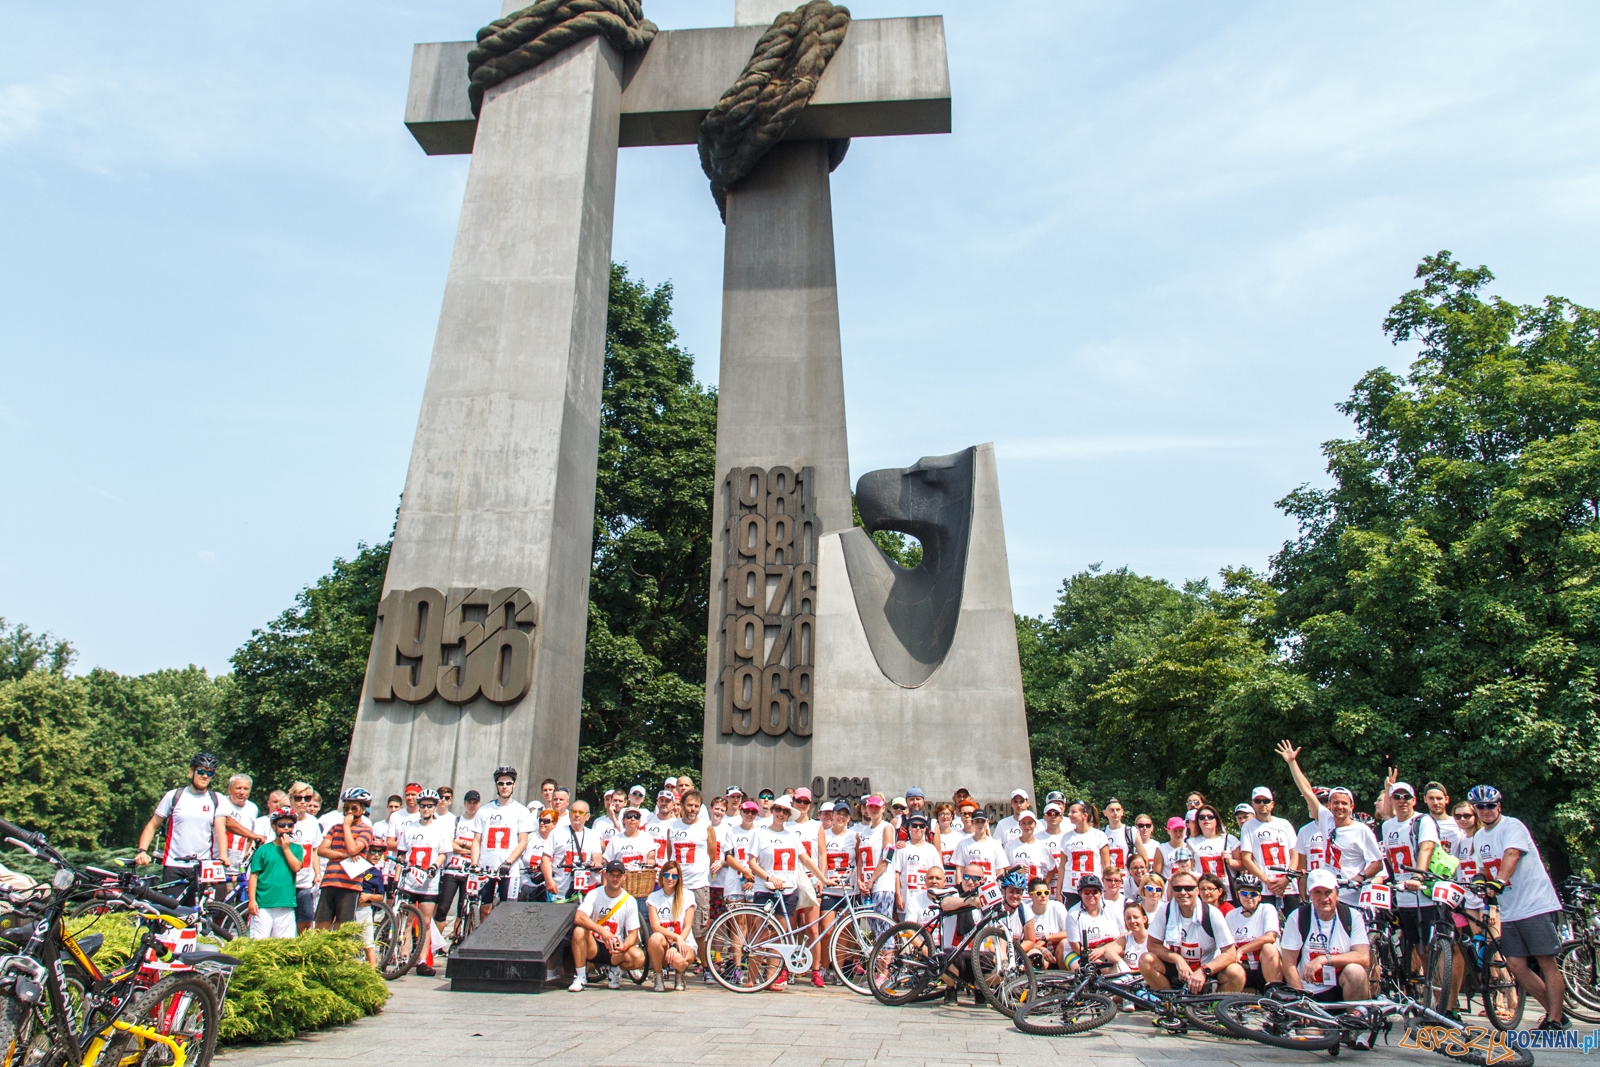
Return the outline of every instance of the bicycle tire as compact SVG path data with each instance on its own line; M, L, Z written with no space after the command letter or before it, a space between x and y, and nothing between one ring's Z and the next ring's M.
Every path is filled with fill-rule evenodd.
M782 926L763 909L741 907L727 911L715 921L707 932L706 953L714 980L725 989L739 993L759 992L772 986L781 972L781 967L775 968L764 978L756 978L745 948L751 944L760 945L785 935Z
M140 1023L177 1040L186 1045L185 1067L207 1067L215 1051L222 1011L213 986L203 976L188 972L167 976L136 996L123 1016L127 1021ZM124 1032L108 1041L99 1063L116 1064L136 1055L138 1063L170 1063L170 1049ZM193 1026L195 1007L200 1009L199 1028ZM189 998L169 1008L167 1004L180 997Z
M1582 1022L1600 1023L1600 985L1597 981L1593 950L1587 940L1575 940L1563 944L1556 959L1562 971L1568 996L1565 1006L1566 1011Z
M1484 960L1480 978L1480 989L1485 1016L1496 1029L1507 1031L1516 1029L1520 1023L1525 1007L1526 998L1510 969L1497 939L1491 938L1485 942Z
M204 920L204 924L212 935L226 942L245 936L248 930L248 924L244 917L233 907L222 901L212 900L204 903L201 914Z
M1182 1012L1188 1024L1206 1033L1216 1036L1232 1039L1238 1036L1222 1025L1216 1013L1217 1000L1208 1003L1187 1003L1183 1005Z
M1001 925L989 925L976 932L969 943L975 984L984 1000L990 1007L1004 1015L1012 1016L1021 1005L1037 994L1037 981L1032 963L1017 940Z
M415 967L420 960L425 946L424 938L428 936L420 910L412 902L404 902L394 910L394 926L393 951L382 972L385 979L392 981L401 978Z
M373 944L378 960L378 969L380 973L390 964L394 949L395 921L393 911L386 902L380 901L371 905L373 916Z
M1013 1024L1020 1032L1037 1036L1066 1036L1095 1029L1105 1024L1117 1015L1118 1010L1111 997L1100 993L1086 992L1075 996L1068 994L1030 998L1021 1004L1013 1018Z
M1429 1009L1443 1013L1449 1012L1453 1007L1451 1000L1456 941L1454 937L1436 934L1428 946L1424 972L1424 996L1420 999Z
M836 921L828 942L828 951L834 972L843 986L860 995L871 996L872 992L867 976L867 969L877 937L891 925L890 920L875 912L861 911L852 916L847 912Z
M929 992L936 983L942 968L935 962L941 958L938 949L921 923L904 922L890 927L879 936L873 947L867 970L869 987L875 999L888 1006L902 1006Z
M1252 1040L1274 1047L1302 1051L1329 1051L1338 1047L1343 1035L1337 1028L1331 1032L1321 1027L1300 1027L1275 1001L1252 994L1238 994L1219 999L1215 1009L1216 1017L1233 1036Z

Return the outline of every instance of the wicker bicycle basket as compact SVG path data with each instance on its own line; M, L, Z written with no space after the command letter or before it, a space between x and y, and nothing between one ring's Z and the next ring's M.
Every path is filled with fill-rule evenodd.
M631 895L642 900L646 898L654 891L657 881L656 871L652 868L626 872L624 876L624 888Z

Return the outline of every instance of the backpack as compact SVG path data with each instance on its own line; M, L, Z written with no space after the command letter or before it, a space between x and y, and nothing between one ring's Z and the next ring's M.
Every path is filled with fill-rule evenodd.
M1313 907L1310 903L1297 907L1295 917L1303 946L1311 930L1312 913ZM1336 906L1337 919L1348 937L1353 933L1353 921L1350 907L1341 901Z
M189 787L181 786L168 791L158 803L157 808L163 803L169 803L171 811L175 814L177 801L179 794ZM213 819L220 813L220 795L215 789L206 791L212 803ZM168 815L164 831L170 841L172 815ZM219 846L213 843L213 855ZM199 857L203 859L214 857Z
M1197 907L1201 908L1201 926L1208 937L1212 938L1213 942L1216 940L1211 917L1212 907L1197 899L1196 901ZM1176 905L1176 901L1169 901L1167 905L1168 911L1166 917L1165 930L1170 933L1172 918L1172 910Z

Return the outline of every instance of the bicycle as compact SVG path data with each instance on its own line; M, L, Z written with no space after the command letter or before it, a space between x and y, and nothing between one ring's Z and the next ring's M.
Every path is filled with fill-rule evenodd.
M1448 1015L1455 1013L1452 992L1457 949L1465 969L1461 991L1471 998L1467 980L1482 999L1485 1017L1497 1030L1515 1030L1521 1022L1526 999L1505 958L1498 938L1485 920L1473 919L1463 906L1464 892L1457 887L1455 893L1446 892L1447 899L1434 898L1436 916L1425 963L1425 995L1421 999L1432 1009ZM1492 884L1481 878L1472 883L1475 892L1484 897L1487 907L1493 903L1495 892ZM1458 927L1454 920L1455 915L1463 916L1467 925Z
M458 947L482 921L482 892L496 872L489 868L469 865L462 870L466 877L457 908L456 921L450 940L451 949Z
M206 1067L214 1051L228 979L239 960L216 952L192 952L177 956L162 941L158 928L191 932L183 917L164 914L165 909L197 915L193 909L167 908L172 900L137 885L122 894L118 902L138 916L139 938L127 964L105 972L92 960L102 940L96 935L65 929L67 905L84 892L84 878L44 838L0 819L0 839L56 867L50 882L6 894L7 903L30 922L13 928L28 935L18 952L0 958L0 1061L44 1067L96 1067L101 1063L169 1064L173 1067ZM90 886L89 894L103 893L102 887Z
M438 865L425 868L413 866L401 858L396 861L394 882L395 904L383 903L390 914L381 920L375 915L375 942L381 942L380 971L386 980L398 980L416 967L433 932L431 921L425 919L415 899L416 891L405 889L404 884L408 872L420 872L423 885L434 880ZM386 937L379 939L378 921L387 922Z
M1164 1028L1169 1034L1182 1035L1191 1026L1216 1036L1232 1036L1215 1018L1214 1007L1222 997L1232 995L1216 990L1214 979L1202 993L1192 993L1185 989L1153 990L1137 971L1106 975L1102 965L1089 964L1087 943L1081 945L1076 968L1057 977L1048 972L1038 980L1037 994L1024 1000L1013 1014L1013 1025L1021 1032L1039 1036L1065 1036L1099 1028L1117 1015L1116 997L1155 1014L1152 1024ZM1059 1015L1059 1021L1043 1021Z
M1375 972L1374 979L1380 990L1390 995L1420 999L1426 995L1426 975L1413 973L1405 956L1403 935L1398 917L1386 902L1393 890L1389 887L1336 873L1336 883L1341 890L1352 889L1360 892L1363 903L1345 905L1362 916L1367 933ZM1310 901L1302 888L1309 872L1271 866L1270 872L1296 878L1301 883L1303 900ZM1280 916L1280 922L1287 922L1290 916ZM1373 888L1380 892L1369 893Z
M800 927L788 928L789 916L780 893L763 906L739 905L728 908L707 930L705 958L712 977L720 986L733 992L752 993L768 989L786 969L790 974L805 974L814 968L814 945L819 940L822 921L829 913L836 917L827 935L826 952L835 975L846 988L864 996L872 994L867 982L867 962L878 935L891 927L887 917L860 905L861 895L853 891L844 895L845 909L823 914ZM774 914L781 911L784 920L781 924Z
M991 880L977 891L982 908L971 930L948 947L939 948L944 915L939 913L922 923L904 922L890 927L876 938L868 965L868 979L873 996L885 1005L896 1006L942 994L941 981L960 981L964 953L970 959L973 982L982 998L992 1007L1010 1016L1016 1005L1031 1000L1037 991L1037 981L1032 962L1005 926L1006 905L999 885Z
M84 874L93 876L99 882L91 894L77 904L71 918L97 914L103 901L137 888L158 894L163 902L158 906L195 911L196 924L202 933L225 942L244 936L249 926L241 912L226 901L214 899L206 885L200 881L200 868L197 863L194 876L162 883L149 876L141 876L128 869L116 872L90 866L84 868ZM205 887L196 891L197 904L191 906L182 904L181 899L191 886ZM180 892L169 893L175 886Z
M1220 1023L1236 1036L1278 1048L1338 1054L1341 1047L1369 1050L1381 1033L1386 1041L1397 1019L1406 1024L1400 1047L1420 1049L1482 1067L1532 1067L1533 1055L1506 1040L1504 1035L1486 1027L1464 1026L1405 994L1325 1004L1299 991L1281 987L1265 994L1240 994L1221 999L1215 1009Z
M1578 876L1569 876L1559 887L1563 905L1563 942L1557 956L1567 987L1566 1010L1581 1022L1600 1023L1600 942L1600 911L1596 898L1600 885Z

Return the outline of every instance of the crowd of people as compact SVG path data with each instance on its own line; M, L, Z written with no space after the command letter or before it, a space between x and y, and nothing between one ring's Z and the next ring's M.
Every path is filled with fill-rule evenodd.
M1260 989L1279 981L1328 1001L1368 996L1373 963L1360 897L1364 887L1384 886L1403 933L1403 956L1419 969L1433 925L1432 881L1456 881L1466 894L1465 923L1493 924L1516 980L1546 1008L1542 1028L1565 1029L1557 927L1562 905L1526 825L1501 811L1501 795L1493 785L1476 785L1458 802L1439 781L1415 788L1392 769L1368 815L1350 788L1313 786L1299 765L1300 750L1286 741L1277 746L1309 816L1298 828L1279 812L1280 799L1264 784L1229 810L1192 791L1182 812L1164 819L1128 813L1115 797L1099 806L1052 791L1037 808L1027 787L1012 790L1009 816L995 821L965 788L935 802L915 785L900 795L829 801L800 788L730 789L707 800L687 776L666 779L651 798L643 784L605 791L599 815L552 778L540 783L537 800L518 802L516 768L497 768L490 800L468 789L457 813L453 788L408 784L377 812L367 789L346 789L336 809L322 814L322 797L304 782L268 794L266 815L257 812L248 775L233 775L224 793L214 790L215 757L196 756L189 785L164 795L140 837L138 863L149 863L154 835L165 827L160 863L168 879L183 878L204 858L247 876L250 935L271 938L361 921L392 878L429 920L433 936L418 973L433 974L433 953L459 918L469 872L479 872L485 909L507 900L576 901L571 991L583 991L594 969L616 988L621 968L654 967L656 990L681 989L697 967L711 984L704 954L706 928L731 905L777 903L784 920L826 935L828 918L852 895L889 920L942 918L953 937L969 929L980 909L979 888L1000 881L1013 935L1040 966L1072 966L1084 956L1104 967L1138 971L1153 988ZM638 902L624 888L631 872L654 871L654 889ZM772 990L792 980L828 981L820 968L807 976L782 976Z

